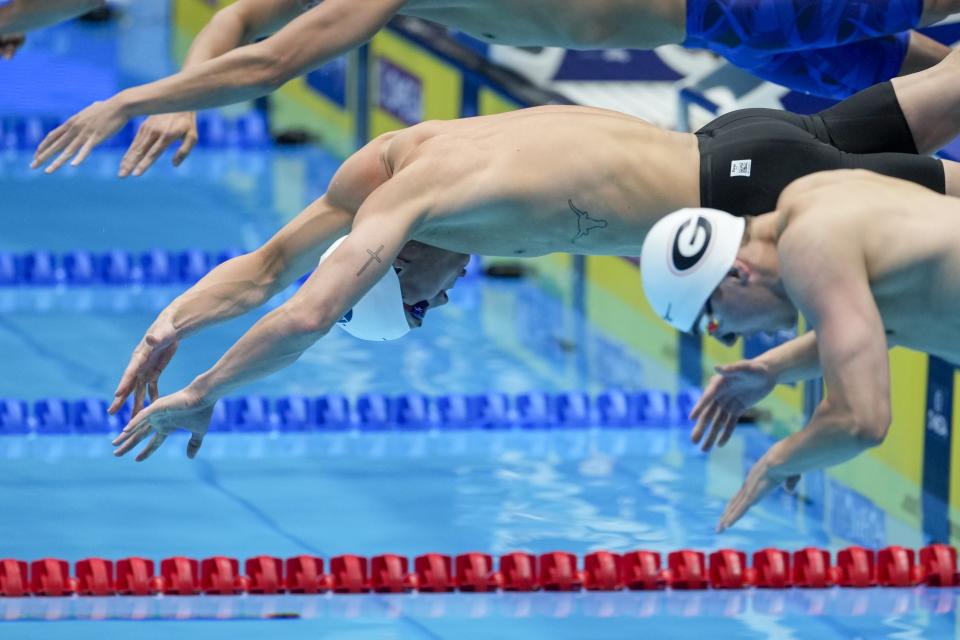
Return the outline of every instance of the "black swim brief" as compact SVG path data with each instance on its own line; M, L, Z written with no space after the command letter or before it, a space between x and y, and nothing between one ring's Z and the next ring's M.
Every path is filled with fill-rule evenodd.
M701 163L700 180L701 206L715 208L737 215L756 215L774 210L781 191L795 179L814 172L845 168L860 168L918 183L940 193L945 191L943 164L938 159L918 154L914 141L891 84L886 82L867 89L817 114L806 116L770 109L743 109L721 116L697 132Z

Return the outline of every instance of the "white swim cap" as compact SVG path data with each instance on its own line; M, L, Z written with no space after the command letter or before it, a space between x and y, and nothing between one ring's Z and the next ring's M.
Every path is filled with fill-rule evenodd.
M351 309L347 310L342 318L337 323L343 330L360 339L372 341L384 341L397 339L409 332L409 325L404 309L400 282L397 274L391 266L379 281ZM333 243L321 258L319 264L323 263L348 236L344 236Z
M708 300L733 265L741 243L745 227L744 219L715 209L699 208L689 208L676 211L659 220L648 233L643 244L641 258L641 276L646 296L655 312L676 328L684 332L690 332Z

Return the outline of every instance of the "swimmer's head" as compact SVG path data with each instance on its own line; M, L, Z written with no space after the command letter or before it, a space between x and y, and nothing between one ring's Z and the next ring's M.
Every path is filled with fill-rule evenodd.
M399 278L404 306L410 327L415 328L421 326L425 315L428 309L446 305L449 299L447 291L455 286L458 279L466 274L466 266L470 259L469 255L441 249L415 241L410 241L401 250L394 263L394 268Z
M343 330L360 339L375 341L395 340L406 334L410 329L421 326L428 309L446 304L448 300L446 291L453 287L458 278L464 275L469 256L440 249L420 243L411 241L402 249L393 266L337 323ZM320 263L327 259L343 241L345 237L335 242L321 257Z
M744 220L714 209L689 208L676 211L659 220L648 233L643 244L641 258L641 276L646 296L656 313L680 331L689 332L696 330L701 319L701 311L736 259L745 228Z
M730 346L740 336L792 326L797 312L783 292L778 275L757 267L745 242L748 237L746 219L711 209L684 209L666 216L655 225L644 242L641 259L641 273L647 297L656 312L676 328L687 333L711 335Z

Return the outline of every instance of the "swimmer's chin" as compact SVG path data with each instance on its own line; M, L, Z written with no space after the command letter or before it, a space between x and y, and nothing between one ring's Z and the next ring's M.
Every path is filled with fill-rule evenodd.
M416 329L421 327L423 323L423 320L416 317L409 311L405 311L406 318L410 329Z

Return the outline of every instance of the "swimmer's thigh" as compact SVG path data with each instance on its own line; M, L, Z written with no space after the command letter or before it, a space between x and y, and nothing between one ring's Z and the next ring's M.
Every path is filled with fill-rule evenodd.
M817 114L812 117L818 138L835 146L843 152L862 154L889 152L916 154L917 149L907 121L898 101L893 85L889 82L883 82L860 92Z
M933 157L898 153L852 154L842 153L841 158L841 168L855 169L866 169L880 174L910 181L942 194L946 191L944 167L941 161Z

